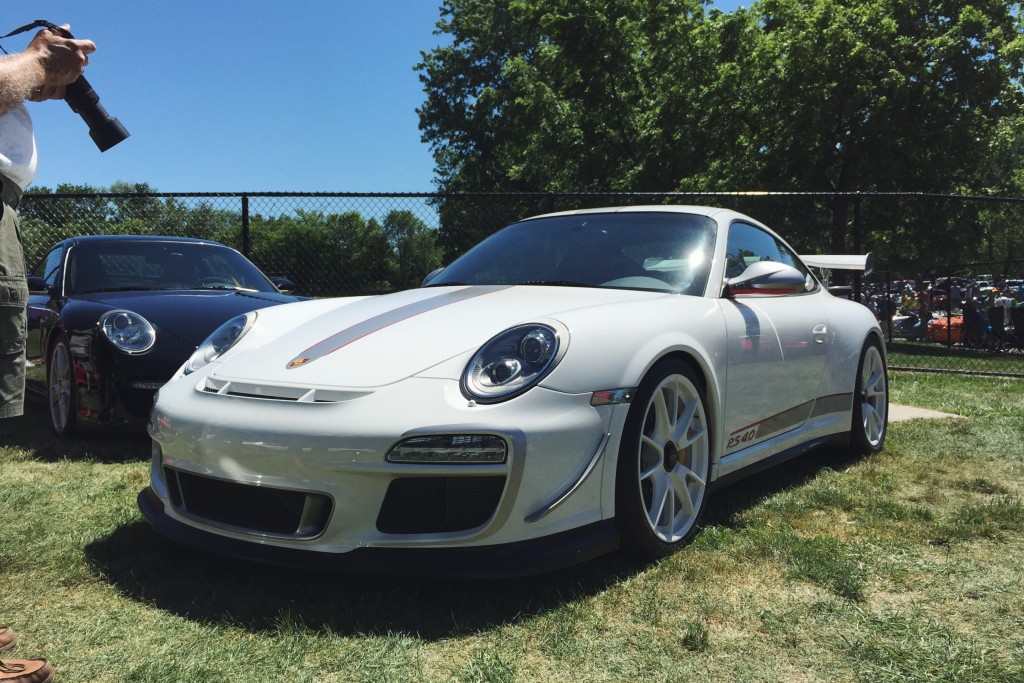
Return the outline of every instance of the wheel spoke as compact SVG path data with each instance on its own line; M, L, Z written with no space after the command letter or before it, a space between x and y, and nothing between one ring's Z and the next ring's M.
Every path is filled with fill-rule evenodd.
M682 505L682 509L688 516L694 514L695 510L692 497L687 484L687 475L693 473L689 470L682 468L687 473L673 478L675 497L677 497ZM703 487L703 482L700 483Z
M877 440L881 434L882 424L881 417L878 412L873 406L865 405L864 409L866 433L869 439L873 442Z
M660 527L663 534L671 539L673 535L676 512L676 502L672 487L666 487L665 497L665 501L662 512L658 519L662 520Z
M687 441L683 443L686 439L692 425L691 424L699 406L699 401L694 399L685 404L685 409L676 424L672 438L673 442L678 445L688 445L692 440Z
M654 438L663 441L671 427L671 421L665 396L663 391L660 390L655 392L651 406L655 411L655 423L652 436Z
M643 436L641 440L639 461L640 479L642 481L647 479L658 470L662 468L663 459L664 455L662 445L658 443L648 436Z
M872 430L871 423L871 411L873 410L870 405L865 403L862 407L862 422L865 435L870 439Z
M704 478L694 470L679 464L677 471L679 472L678 478L683 484L685 487L690 482L694 482L698 484L702 487L706 485Z
M875 370L866 381L864 386L866 393L870 396L877 396L884 395L884 374L879 370Z
M653 478L653 488L650 507L648 511L648 517L653 527L657 529L660 525L660 521L666 505L671 495L671 488L669 485L667 474L662 471L660 475Z
M642 463L641 465L640 480L643 481L648 479L657 472L662 469L662 464L660 460L644 470Z
M704 438L706 434L706 428L701 424L700 428L695 430L687 436L683 442L677 444L677 447L681 450L691 446Z
M663 445L659 443L653 438L644 434L641 438L641 448L648 448L656 453L660 453L662 449Z

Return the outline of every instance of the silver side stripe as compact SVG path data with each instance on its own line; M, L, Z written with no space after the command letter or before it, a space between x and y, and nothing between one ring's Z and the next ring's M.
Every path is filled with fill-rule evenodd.
M342 330L310 347L291 360L285 367L289 369L298 368L325 356L351 343L396 323L448 305L507 289L511 286L502 286L480 286L466 287L455 292L445 293L391 310L361 322L349 328Z

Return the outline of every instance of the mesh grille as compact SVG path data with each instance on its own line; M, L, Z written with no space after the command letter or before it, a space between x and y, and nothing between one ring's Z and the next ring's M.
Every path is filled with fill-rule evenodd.
M183 514L208 520L215 523L263 533L303 537L312 537L322 532L330 516L332 505L330 497L320 494L254 486L205 477L167 468L166 472L173 505Z
M377 520L378 531L391 534L415 534L463 531L481 526L489 520L495 512L505 485L505 476L493 476L463 477L416 477L395 479L390 484Z

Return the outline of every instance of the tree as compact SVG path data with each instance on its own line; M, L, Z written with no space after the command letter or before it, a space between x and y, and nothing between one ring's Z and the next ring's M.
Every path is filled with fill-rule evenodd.
M394 274L391 281L395 289L404 289L418 286L426 275L441 265L440 251L436 244L435 232L409 210L388 212L381 227L393 253L394 263Z
M981 0L968 4L938 0L762 0L752 6L748 19L759 27L750 53L738 56L739 71L753 75L738 88L742 101L748 104L748 143L737 150L736 162L757 173L752 180L772 189L832 192L861 191L955 192L977 188L991 142L1004 118L1020 112L1022 72L1020 22L1012 4L1001 0ZM845 241L848 202L832 202L831 249L849 248ZM911 219L933 231L943 215L922 204L919 217L887 216L886 223ZM739 138L727 123L716 135Z
M687 40L704 15L700 0L451 0L443 6L439 30L453 34L453 43L425 54L419 67L428 98L419 111L424 140L431 144L437 165L438 185L444 191L580 191L629 190L640 182L655 182L663 152L658 146L659 78L654 60L659 48L654 39L675 40L674 48L690 58L691 74L677 89L699 78L703 71L698 43ZM447 258L508 221L510 216L475 217L453 227L459 211L441 204L442 228L440 239ZM662 179L662 189L671 189L675 182Z
M297 210L294 215L271 217L255 215L250 218L253 262L268 274L286 276L295 282L297 291L304 295L319 296L355 295L384 292L391 289L391 247L379 224L373 219L366 221L357 211L335 214Z
M1024 53L1019 6L1005 0L764 0L731 13L707 10L701 0L446 0L438 28L452 37L451 43L424 54L419 68L427 97L419 112L423 137L434 149L439 189L448 191L737 190L963 192L989 186L993 144L1007 136L1005 122L1021 116ZM769 211L766 216L801 241L826 249L849 249L850 201L837 198ZM979 216L972 207L951 216L948 207L920 202L910 209L880 214L866 206L865 224L898 238L894 243L920 244L937 230L971 225ZM467 220L458 207L442 200L440 241L448 258L505 221ZM970 231L958 230L963 248L976 241Z

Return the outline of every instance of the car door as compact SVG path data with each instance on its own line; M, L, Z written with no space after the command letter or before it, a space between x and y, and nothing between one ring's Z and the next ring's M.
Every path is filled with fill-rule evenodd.
M809 416L821 382L826 362L828 326L823 307L820 303L821 287L792 251L777 237L757 226L735 221L731 226L727 245L726 278L736 277L750 264L759 261L781 262L796 268L807 276L804 291L791 294L738 294L721 298L728 338L728 365L726 382L723 453L727 455L803 425Z
M28 336L26 346L26 390L45 396L47 392L46 361L48 335L55 325L58 318L61 299L58 295L60 286L59 277L62 270L64 251L63 245L59 244L50 250L31 272L30 291L27 309Z

